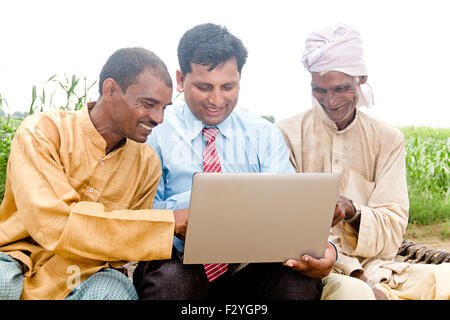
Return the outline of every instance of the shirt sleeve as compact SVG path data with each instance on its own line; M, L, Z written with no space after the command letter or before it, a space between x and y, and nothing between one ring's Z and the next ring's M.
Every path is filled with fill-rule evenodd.
M290 161L290 155L285 142L283 136L278 128L274 126L273 129L267 130L268 135L264 134L258 136L258 140L261 141L262 138L266 142L259 142L260 145L265 145L264 154L262 158L262 163L261 172L276 173L296 173Z
M102 204L97 202L81 201L79 193L71 186L59 157L58 141L59 137L48 128L40 128L34 132L25 129L17 131L11 147L10 162L8 173L11 180L11 189L17 205L17 213L31 238L45 249L61 256L72 259L87 258L105 261L129 260L134 261L170 258L174 226L173 211L165 210L109 210ZM156 186L159 176L155 175L152 183Z
M373 189L367 203L361 203L355 202L355 206L359 208L361 212L361 216L359 232L350 227L344 228L342 244L350 255L370 258L375 257L394 257L401 244L408 222L408 213L409 205L406 178L406 166L405 162L404 135L402 138L392 142L392 148L379 157L377 167L377 173Z
M172 196L166 198L166 192L167 170L164 164L164 160L161 154L161 148L158 142L158 136L156 133L152 133L148 139L148 143L154 150L158 156L160 160L162 169L162 174L161 178L159 182L153 204L153 209L161 209L176 210L189 208L191 190L185 192L179 193Z

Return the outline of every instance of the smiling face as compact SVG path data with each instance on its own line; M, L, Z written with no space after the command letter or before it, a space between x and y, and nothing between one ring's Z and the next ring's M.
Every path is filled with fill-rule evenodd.
M115 91L112 97L110 115L111 129L117 137L126 137L134 141L141 143L145 142L153 127L163 122L163 115L165 107L169 104L171 104L172 88L169 87L155 75L153 71L146 68L136 78L136 82L128 86L124 93L117 84L114 89Z
M211 126L216 126L227 118L234 109L238 101L240 76L235 58L231 58L221 65L210 71L208 71L210 67L197 64L191 63L191 71L184 76L179 69L177 72L177 88L179 92L184 92L184 97L187 104L193 114L206 125Z
M334 71L330 71L322 75L313 71L311 84L312 88L312 93L330 119L335 122L339 130L341 130L348 126L352 121L354 119L356 106L358 101L358 91L357 84L354 80L355 78L342 72Z

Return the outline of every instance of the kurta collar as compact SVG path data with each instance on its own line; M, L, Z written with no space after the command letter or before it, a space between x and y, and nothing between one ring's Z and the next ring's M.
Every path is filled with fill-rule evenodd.
M356 108L356 112L355 117L351 123L343 130L339 131L334 121L331 120L320 105L315 105L314 109L316 113L319 117L325 124L325 125L331 129L334 133L343 134L351 130L355 127L357 122L359 122L360 117L358 108Z
M101 150L105 155L106 146L107 146L106 142L94 126L89 114L89 110L93 108L96 102L89 102L86 107L85 105L81 110L77 111L79 118L79 122L82 129L86 136L92 143L95 147Z

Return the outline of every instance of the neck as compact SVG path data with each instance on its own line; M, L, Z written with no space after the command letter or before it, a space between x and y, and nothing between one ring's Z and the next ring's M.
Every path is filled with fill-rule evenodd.
M124 136L117 134L109 120L109 117L107 113L107 109L106 102L100 97L98 102L96 103L88 109L91 120L94 126L105 141L106 145L105 153L107 154L121 146L125 143L126 139Z
M335 122L336 125L339 131L341 131L343 130L351 124L355 118L356 114L356 108L355 108L352 113L348 118L343 120L339 122Z

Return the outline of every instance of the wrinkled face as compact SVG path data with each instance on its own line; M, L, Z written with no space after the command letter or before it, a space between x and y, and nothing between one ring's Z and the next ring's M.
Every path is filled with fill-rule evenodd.
M205 124L211 126L216 126L227 118L234 109L238 101L240 76L235 58L233 58L220 65L208 72L209 66L205 66L191 63L191 72L184 76L179 69L177 72L177 88L179 92L184 92L184 98L192 113Z
M137 77L137 82L128 86L124 93L117 84L116 91L113 97L111 115L112 129L117 135L125 137L140 143L146 142L148 136L151 132L152 128L163 122L163 115L165 107L169 104L171 104L172 88L169 87L157 77L149 69L144 69Z
M358 89L353 77L341 72L335 71L330 71L321 76L320 73L313 72L311 84L312 88L312 93L330 119L335 122L339 129L341 130L350 124L353 119L355 114L355 110L358 100Z

